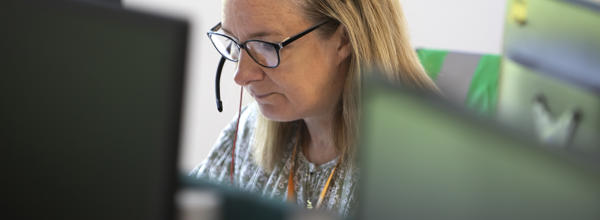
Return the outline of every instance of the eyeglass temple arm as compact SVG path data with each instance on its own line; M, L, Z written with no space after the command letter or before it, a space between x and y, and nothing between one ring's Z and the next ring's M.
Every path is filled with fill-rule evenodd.
M220 83L221 73L226 59L225 57L221 57L221 59L220 59L216 73L215 84L216 100L217 110L222 113L223 107L220 94Z
M219 30L221 27L222 23L220 22L214 26L209 30L212 31L214 31L212 32Z
M280 43L280 47L283 47L287 45L300 38L316 29L322 25L328 22L329 21L325 21L323 22L322 22L294 36L290 37L286 39L282 42ZM220 23L219 24L220 26Z

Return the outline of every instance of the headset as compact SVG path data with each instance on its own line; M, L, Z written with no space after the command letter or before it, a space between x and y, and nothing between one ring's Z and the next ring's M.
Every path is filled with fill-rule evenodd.
M223 107L220 94L220 82L221 74L226 58L222 56L219 62L216 73L215 84L215 90L216 100L217 110L222 113Z
M238 113L237 121L236 123L235 134L233 142L231 155L230 174L230 181L233 186L234 180L235 152L238 133L239 124L241 116L241 109L243 93L243 85L240 89L240 97ZM216 73L215 82L215 91L217 110L222 113L223 107L220 94L220 80L222 71L226 58L222 56L219 62Z

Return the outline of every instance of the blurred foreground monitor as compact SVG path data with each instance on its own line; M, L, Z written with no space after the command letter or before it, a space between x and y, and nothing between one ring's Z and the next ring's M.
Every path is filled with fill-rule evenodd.
M503 58L499 86L499 99L497 113L500 121L514 129L536 138L546 146L591 154L600 154L600 1L594 0L508 0L505 31Z
M2 210L0 219L142 219L146 220L173 219L176 166L188 26L186 22L127 10L109 5L84 1L59 1L8 0L3 2L1 7L3 35L0 44L2 51L0 90L0 154L3 172L1 193Z
M257 193L249 192L237 189L226 183L217 183L204 179L182 175L181 178L181 188L177 194L177 204L180 220L226 220L249 219L274 220L331 220L342 219L334 213L323 212L316 210L306 210L305 208L278 199L266 198Z
M375 79L365 81L363 96L361 138L359 153L361 168L360 219L591 219L600 219L600 172L597 161L540 147L533 141L509 134L510 132L483 118L475 118L468 113L444 103L440 98L391 85Z

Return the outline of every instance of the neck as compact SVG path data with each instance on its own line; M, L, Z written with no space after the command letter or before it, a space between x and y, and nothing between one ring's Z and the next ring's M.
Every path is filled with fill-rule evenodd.
M339 153L335 147L333 130L334 118L334 114L325 117L321 117L305 118L304 121L307 127L310 137L308 143L302 148L305 156L309 161L315 164L319 165L330 161L336 158Z

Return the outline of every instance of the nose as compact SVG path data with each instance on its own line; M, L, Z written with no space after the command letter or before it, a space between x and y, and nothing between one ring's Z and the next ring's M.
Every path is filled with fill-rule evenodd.
M245 50L242 50L241 56L240 56L236 70L234 80L238 85L243 86L247 85L253 81L258 81L263 79L264 73L259 64L256 63L248 54Z

